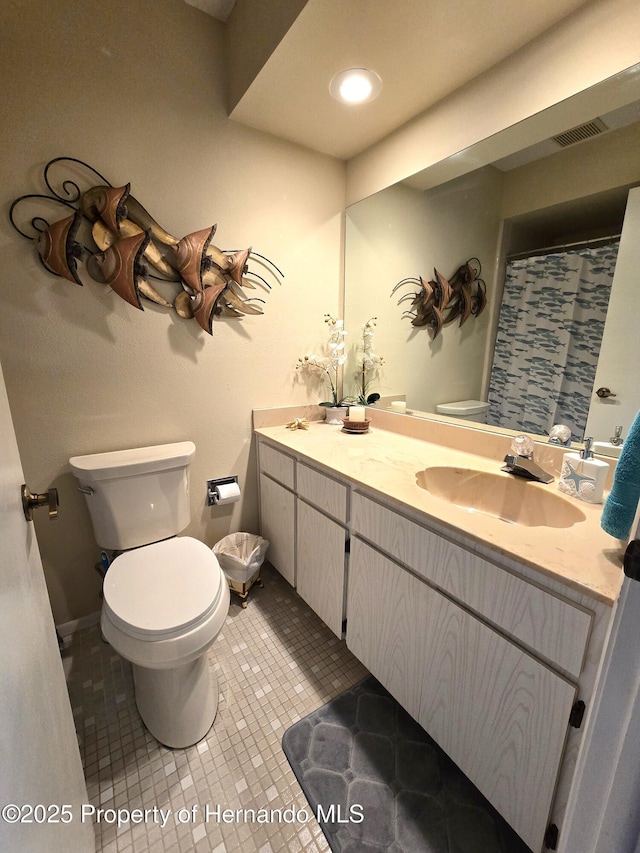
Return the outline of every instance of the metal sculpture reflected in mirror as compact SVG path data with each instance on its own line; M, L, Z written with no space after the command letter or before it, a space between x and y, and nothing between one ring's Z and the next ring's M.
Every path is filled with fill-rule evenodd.
M397 305L411 299L411 308L402 314L411 317L412 326L429 328L434 340L444 326L459 318L459 326L463 325L470 316L478 317L487 305L486 283L479 277L481 268L480 261L476 258L471 258L459 267L450 279L446 278L434 268L434 279L427 282L421 276L402 279L393 288L392 295L403 285L417 285L417 290L404 294L398 301Z

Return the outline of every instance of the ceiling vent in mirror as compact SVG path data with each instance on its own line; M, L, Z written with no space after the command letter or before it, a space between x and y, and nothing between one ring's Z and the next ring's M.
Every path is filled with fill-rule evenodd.
M598 135L609 129L599 117L593 120L553 137L552 138L560 147L567 147Z

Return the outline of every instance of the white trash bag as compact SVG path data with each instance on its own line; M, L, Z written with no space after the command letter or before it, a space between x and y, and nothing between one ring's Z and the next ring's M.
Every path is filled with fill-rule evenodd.
M229 579L239 583L245 583L262 565L270 542L254 534L240 532L227 535L214 545L212 550L225 574Z

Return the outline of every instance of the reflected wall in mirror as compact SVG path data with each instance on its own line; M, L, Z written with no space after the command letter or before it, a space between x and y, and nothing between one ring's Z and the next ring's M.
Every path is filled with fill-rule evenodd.
M384 396L406 399L409 411L434 418L438 405L458 401L488 399L508 254L545 254L549 248L576 244L599 245L614 242L623 231L601 347L594 343L596 321L585 321L590 350L601 350L597 369L574 371L574 390L584 384L584 404L572 424L574 441L582 441L584 431L606 442L619 424L626 433L640 405L640 380L626 368L640 362L640 353L628 353L640 336L626 327L629 315L640 308L640 293L631 270L639 268L640 222L640 189L629 194L629 189L640 183L640 106L636 103L599 117L606 129L587 139L563 148L553 140L491 163L426 191L405 181L349 207L346 220L345 325L354 340L361 325L372 315L378 316L377 349L386 362L376 390ZM472 323L449 325L434 341L425 329L412 327L410 318L401 316L408 303L396 304L402 293L391 294L394 284L406 276L432 277L433 267L446 274L471 257L479 257L487 286L488 308ZM531 421L516 425L512 419L505 427L546 434L549 428L536 429ZM491 411L481 417L485 429L499 426L499 413ZM611 388L617 396L603 399L594 393L601 384ZM345 394L356 365L353 359L345 369ZM550 412L535 422L550 425L557 413ZM473 149L463 152L465 162L473 162ZM562 288L562 276L550 286ZM509 394L508 382L501 395Z

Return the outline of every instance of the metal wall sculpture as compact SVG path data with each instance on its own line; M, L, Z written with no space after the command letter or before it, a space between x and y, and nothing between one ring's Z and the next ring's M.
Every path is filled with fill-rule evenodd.
M412 325L419 327L426 327L431 330L433 339L437 337L443 326L459 318L459 325L462 326L470 316L477 317L484 309L487 303L485 282L480 278L481 266L478 258L471 258L459 267L450 279L445 279L434 267L434 280L426 281L421 277L407 277L398 282L392 289L391 296L402 286L407 284L418 285L418 289L400 296L397 305L411 299L411 309L404 312L402 316L412 316Z
M144 299L176 312L183 319L194 319L210 335L215 315L235 317L262 314L261 297L246 297L243 288L270 287L268 281L248 266L249 259L262 266L277 281L284 276L272 261L249 248L240 250L221 250L211 242L216 230L215 225L178 238L165 231L130 193L130 184L115 188L98 172L83 161L68 157L57 157L46 164L43 175L49 194L29 194L21 196L12 203L9 213L11 224L22 236L35 242L39 258L46 270L79 285L83 284L80 265L92 279L108 286L132 306L142 310ZM67 216L52 222L39 213L31 215L34 210L42 211L51 206L67 208ZM51 172L64 169L68 176L54 189ZM18 215L27 220L30 233L16 223ZM90 184L83 192L78 181Z

